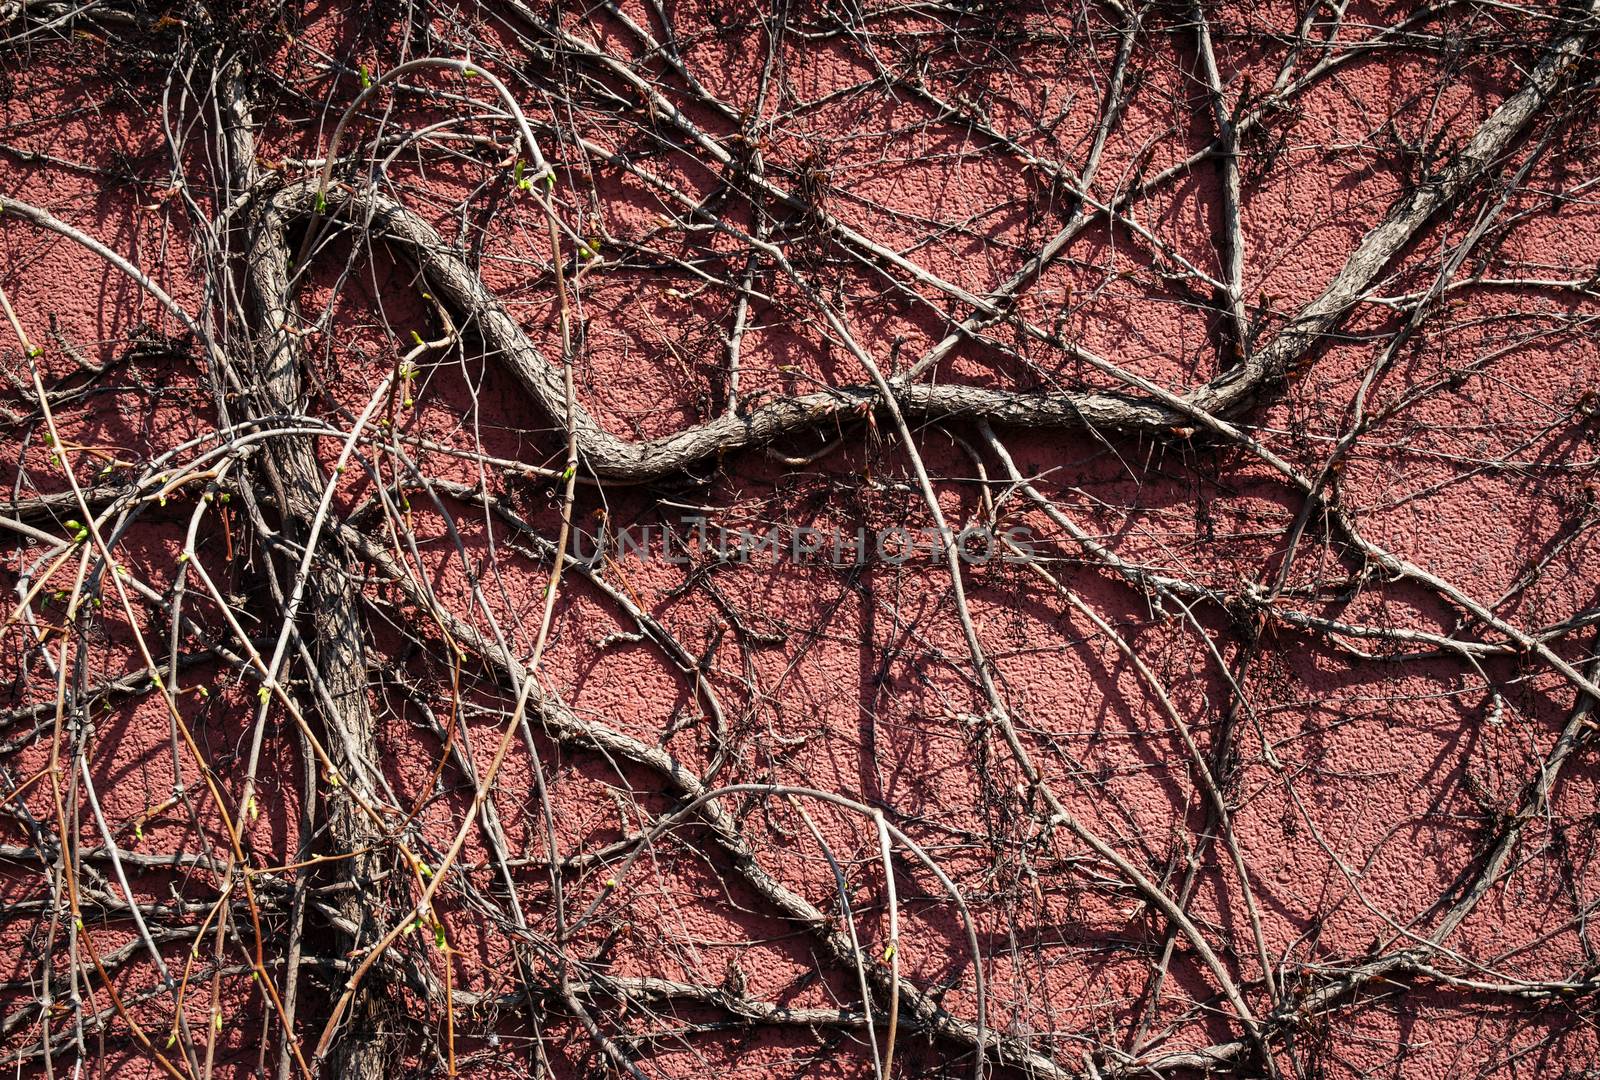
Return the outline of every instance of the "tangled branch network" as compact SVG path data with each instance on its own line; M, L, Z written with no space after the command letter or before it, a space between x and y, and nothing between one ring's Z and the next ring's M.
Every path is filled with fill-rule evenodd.
M1596 747L1600 617L1600 0L1512 3L643 0L268 4L0 2L0 425L5 429L3 697L0 717L0 1069L19 1076L911 1077L1564 1076L1600 1055ZM767 555L818 553L817 536L858 537L853 559L753 558L707 536L754 538ZM916 535L929 559L887 558L881 537ZM1002 557L967 558L975 534Z

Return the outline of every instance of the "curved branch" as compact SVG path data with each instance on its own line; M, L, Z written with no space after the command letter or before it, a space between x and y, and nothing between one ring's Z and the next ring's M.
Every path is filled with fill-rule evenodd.
M1234 418L1274 392L1288 373L1342 323L1394 260L1440 212L1458 203L1511 151L1584 54L1600 12L1600 0L1595 0L1542 57L1518 92L1500 104L1446 169L1427 183L1407 190L1363 240L1321 294L1299 311L1269 344L1189 393L1179 396L1080 347L1058 343L1128 388L1125 392L1030 393L969 386L890 381L899 409L922 419L979 418L1002 425L1164 435L1190 433L1195 417ZM606 431L581 404L573 410L571 422L584 465L598 479L642 484L688 469L722 454L765 445L793 435L852 423L883 403L876 386L861 383L773 401L653 439L630 441ZM557 426L568 414L560 373L459 254L428 223L402 205L378 193L336 190L326 193L326 206L362 220L426 275L435 294L476 326L485 343ZM272 199L262 227L286 230L290 222L318 211L318 189L308 181L283 188Z

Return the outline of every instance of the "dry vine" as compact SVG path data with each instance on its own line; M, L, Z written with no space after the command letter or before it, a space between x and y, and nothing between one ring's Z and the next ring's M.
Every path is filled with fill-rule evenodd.
M891 0L268 5L0 2L0 303L13 344L4 348L6 694L0 722L0 1068L13 1075L459 1076L942 1075L1059 1077L1553 1075L1599 1055L1595 756L1600 495L1600 0L1379 5Z

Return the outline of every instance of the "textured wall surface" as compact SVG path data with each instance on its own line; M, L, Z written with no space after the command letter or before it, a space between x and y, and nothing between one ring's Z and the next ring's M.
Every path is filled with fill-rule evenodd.
M1589 1076L1595 1056L1596 759L1587 697L1600 601L1600 211L1594 5L845 3L319 4L141 7L0 3L0 285L14 314L1 342L0 560L8 597L0 664L0 1064L9 1075L932 1076ZM949 526L1023 537L1027 559L829 562L763 549L745 563L699 544L696 523L757 534L936 529L932 500ZM607 473L598 436L639 444L707 425L694 451ZM276 235L289 276L278 334L262 273ZM564 512L588 561L566 565L545 613ZM497 82L554 168L546 185ZM319 174L342 117L337 167L319 199ZM561 221L558 282L544 206ZM688 800L728 784L711 817ZM458 62L385 77L419 56Z

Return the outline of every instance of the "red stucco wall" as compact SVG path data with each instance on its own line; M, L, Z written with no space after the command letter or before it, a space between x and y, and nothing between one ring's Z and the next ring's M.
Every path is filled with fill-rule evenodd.
M976 917L990 1022L1075 1073L1233 1042L1244 1031L1194 950L1180 939L1153 1004L1167 921L1068 830L1039 834L1032 793L977 695L945 567L748 565L706 572L656 559L615 562L604 578L702 659L725 713L718 731L686 675L593 583L568 575L540 674L576 715L664 750L716 782L801 784L877 805L956 880ZM1230 727L1229 809L1281 993L1298 993L1430 930L1525 797L1575 705L1575 686L1529 650L1416 659L1408 642L1314 632L1240 605L1158 609L998 479L1004 522L1028 528L1045 567L1138 652L1206 751ZM1406 314L1391 299L1425 290L1512 173L1529 165L1437 308L1371 389L1374 424L1336 475L1337 501L1367 537L1533 634L1594 607L1596 257L1595 126L1582 71L1558 122L1534 126L1486 184L1419 234L1346 321L1242 423L1262 446L1315 476L1348 424L1357 390ZM760 150L769 172L846 224L964 290L985 294L1062 226L1073 200L1026 156L1081 167L1118 47L1116 10L1020 5L964 15L916 4L873 17L867 37L825 32L825 12L795 9ZM565 220L598 250L574 285L583 334L577 393L604 428L632 439L671 433L716 411L742 252L595 152L642 153L640 116L581 96L569 112L547 89L558 80L489 6L422 10L431 40L362 5L318 4L245 20L259 51L261 165L282 181L305 178L360 77L421 53L481 57L536 120L591 139L587 154L551 145ZM1364 236L1522 85L1558 10L1455 4L1405 38L1348 56L1271 112L1243 147L1244 300L1265 344L1337 275ZM1396 971L1300 1022L1273 1059L1286 1076L1582 1076L1596 1055L1590 995L1527 988L1592 979L1594 754L1581 746L1489 894L1421 970ZM206 106L154 53L194 46L194 16L129 31L90 20L50 31L29 7L1 64L0 194L41 207L126 256L192 313L218 312L187 199L215 216L218 150ZM1029 752L1073 815L1174 896L1209 815L1184 744L1151 685L1085 614L1021 565L967 567L970 612ZM125 276L74 242L0 215L0 281L54 388L53 416L81 484L113 483L218 422L200 345ZM1229 595L1272 585L1303 500L1249 450L1225 441L1000 428L1019 469L1119 558ZM1155 185L1116 228L1096 220L1017 302L1022 317L1180 392L1213 376L1229 349L1213 295L1184 268L1224 275L1219 167L1207 158ZM599 907L570 948L610 973L720 986L742 977L749 999L802 1008L857 1007L857 984L687 827L609 888L618 858L568 868L567 908ZM577 520L658 525L700 507L731 527L927 525L907 457L882 415L809 465L742 450L660 483L579 488ZM484 768L513 695L470 655L456 672L424 613L370 580L371 693L394 829L420 850L447 848L472 800L418 702L448 721L452 677L461 679L461 736ZM488 489L548 534L557 522L557 488L486 459L561 468L563 437L496 362L470 347L427 354L405 404L385 408L424 475ZM454 241L547 353L561 349L537 205L507 184L512 128L480 116L457 130L497 141L483 161L399 154L389 190ZM406 348L440 328L405 261L340 240L319 256L302 307L310 412L346 430ZM173 723L160 695L141 692L92 709L87 768L123 851L224 857L224 831L182 750L193 813L173 803ZM455 615L527 653L537 633L548 564L471 503L411 493L416 567ZM1103 203L1208 146L1214 134L1185 13L1152 8L1132 54L1138 84L1089 189ZM66 973L68 918L49 945L50 867L27 854L54 816L49 782L35 782L0 815L0 1056L36 1074L40 954ZM681 1022L726 1019L718 1008L675 1006L678 1022L641 1019L606 1003L606 1023L662 1036L634 1048L647 1076L872 1075L860 1033L779 1025L684 1034ZM968 309L924 285L917 303L805 216L784 212L772 236L886 369L904 369ZM1313 514L1277 606L1349 625L1505 642L1429 589L1378 570ZM200 506L193 486L148 509L117 543L125 564L161 594L176 580L190 514L203 509L198 555L255 635L277 632L261 577L269 559L235 501ZM54 729L55 676L38 652L36 626L58 624L79 567L70 557L7 626L3 794L72 757L72 726ZM764 266L743 349L741 393L748 402L867 379L791 281ZM672 805L660 775L540 735L562 858L598 851ZM953 909L909 858L896 862L904 973L957 1017L974 1017L974 970ZM451 1014L461 1073L534 1076L533 1039L563 1076L601 1068L581 1028L555 1013L538 1033L515 1006ZM710 95L752 109L769 37L739 6L668 5L683 58ZM178 707L224 792L240 793L257 685L209 661L183 671ZM273 708L255 804L234 806L262 871L298 857L304 763L292 720ZM458 988L494 995L518 986L507 932L455 887L440 899L450 956L409 934L401 949ZM236 944L214 984L208 936L184 1003L201 1045L218 994L217 1072L256 1070L266 1008ZM1282 3L1209 8L1228 100L1237 109L1273 88L1300 11ZM1220 846L1207 843L1186 905L1261 1016L1272 1013L1235 870ZM1003 324L938 366L937 379L1022 390L1108 381ZM789 802L729 800L764 868L825 912L838 904L830 868ZM533 763L518 741L494 792L534 936L555 933ZM959 526L984 514L973 456L1001 472L970 423L913 425L944 512ZM7 392L6 500L67 489L29 385ZM882 956L884 886L870 823L809 805L854 885L859 931ZM387 132L484 109L482 83L425 74L387 101ZM213 870L149 867L134 880L166 926L205 922L219 892ZM102 581L103 610L72 646L95 680L142 668L117 592ZM909 91L874 87L873 58L902 70L920 48L933 90L973 104L1020 145L1004 148ZM112 980L157 1047L165 1041L174 1002L138 951ZM751 214L693 154L651 156L649 168L743 228ZM86 1068L118 1077L158 1073L121 1017L85 1033ZM662 67L615 16L561 11L567 29L656 77ZM406 1069L439 1069L444 1004L396 989L407 1005ZM1315 63L1410 17L1408 5L1351 4ZM938 1076L971 1071L968 1050L903 1031L898 1072ZM102 956L138 940L130 921L89 906L88 931ZM328 1009L327 974L306 975L301 1026L309 1053ZM481 834L471 830L459 863L478 891L500 897ZM731 148L734 126L667 75L674 101ZM60 788L85 848L102 843L71 767ZM74 1069L70 1005L49 1020L57 1076ZM356 513L374 486L352 469L333 508ZM1572 665L1592 655L1592 630L1549 638ZM219 633L222 617L190 579L190 610ZM116 368L87 381L62 342ZM37 557L8 536L7 585ZM192 955L185 937L163 949L179 975ZM4 370L26 379L26 357L7 344ZM165 625L142 612L137 624L164 649ZM808 435L780 448L804 456L825 441ZM88 874L86 902L119 886ZM84 1009L111 1005L97 975ZM66 536L69 511L33 525Z

